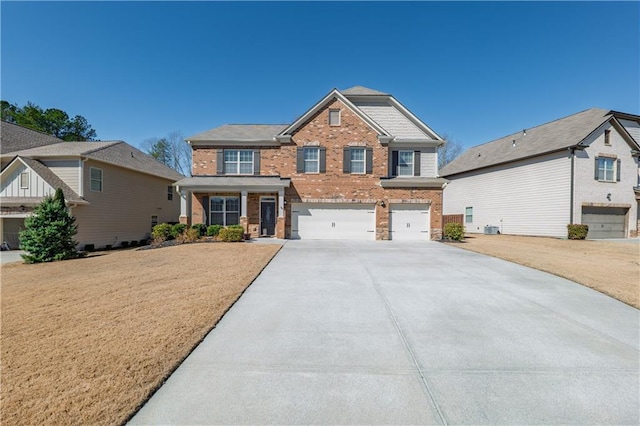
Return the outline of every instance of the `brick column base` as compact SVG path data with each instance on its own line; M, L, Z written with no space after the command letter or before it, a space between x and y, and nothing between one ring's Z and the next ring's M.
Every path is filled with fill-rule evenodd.
M277 238L282 239L286 238L285 237L285 217L279 217L277 218L276 227L276 231L275 233Z
M179 219L179 223L189 225L189 226L191 225L190 220L190 218L186 216L180 216Z

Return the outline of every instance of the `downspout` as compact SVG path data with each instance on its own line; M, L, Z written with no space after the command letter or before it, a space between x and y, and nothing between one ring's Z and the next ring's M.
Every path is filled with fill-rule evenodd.
M87 158L80 159L82 160L79 160L80 164L80 169L79 190L79 195L84 198L84 163L89 159Z
M575 160L575 147L570 147L571 157L571 168L570 191L570 224L574 224L574 209L573 211L574 203L574 182Z

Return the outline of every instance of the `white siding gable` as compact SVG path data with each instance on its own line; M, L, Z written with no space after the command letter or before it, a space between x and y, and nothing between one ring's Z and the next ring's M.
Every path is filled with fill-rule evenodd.
M0 185L0 197L42 197L55 194L55 189L53 188L33 170L20 161L17 161L11 168L4 171L2 181ZM24 172L29 173L29 183L28 188L21 188L20 181L20 175Z
M466 207L473 207L473 222L464 224L468 233L482 233L487 225L498 226L501 233L509 234L566 237L570 214L570 191L571 173L569 152L560 152L469 173L454 177L444 190L443 209L444 214L464 214Z
M423 132L400 111L393 106L385 102L368 102L358 101L353 103L372 119L393 136L410 139L431 139Z
M421 148L420 151L421 151L420 158L421 158L420 171L422 177L437 177L437 156L435 147L429 147L427 148Z

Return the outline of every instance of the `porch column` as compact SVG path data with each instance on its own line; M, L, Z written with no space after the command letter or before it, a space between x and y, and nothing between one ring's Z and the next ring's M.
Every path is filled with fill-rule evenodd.
M285 216L284 209L284 196L285 192L284 189L278 191L278 217L283 217Z
M240 216L243 217L247 217L247 202L248 192L246 191L241 191L241 207Z
M179 190L180 198L180 215L179 222L185 224L190 224L191 220L191 191L183 190Z

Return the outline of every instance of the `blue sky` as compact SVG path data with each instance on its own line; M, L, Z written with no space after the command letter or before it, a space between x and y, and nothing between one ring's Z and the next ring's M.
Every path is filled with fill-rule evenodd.
M187 136L227 123L290 123L335 87L341 89L362 85L392 94L439 134L447 134L467 147L593 107L640 114L640 3L636 2L525 2L421 2L399 3L367 2L276 3L168 2L1 2L1 98L23 106L28 100L45 108L54 107L86 117L102 140L121 139L138 146L146 139L178 131Z

